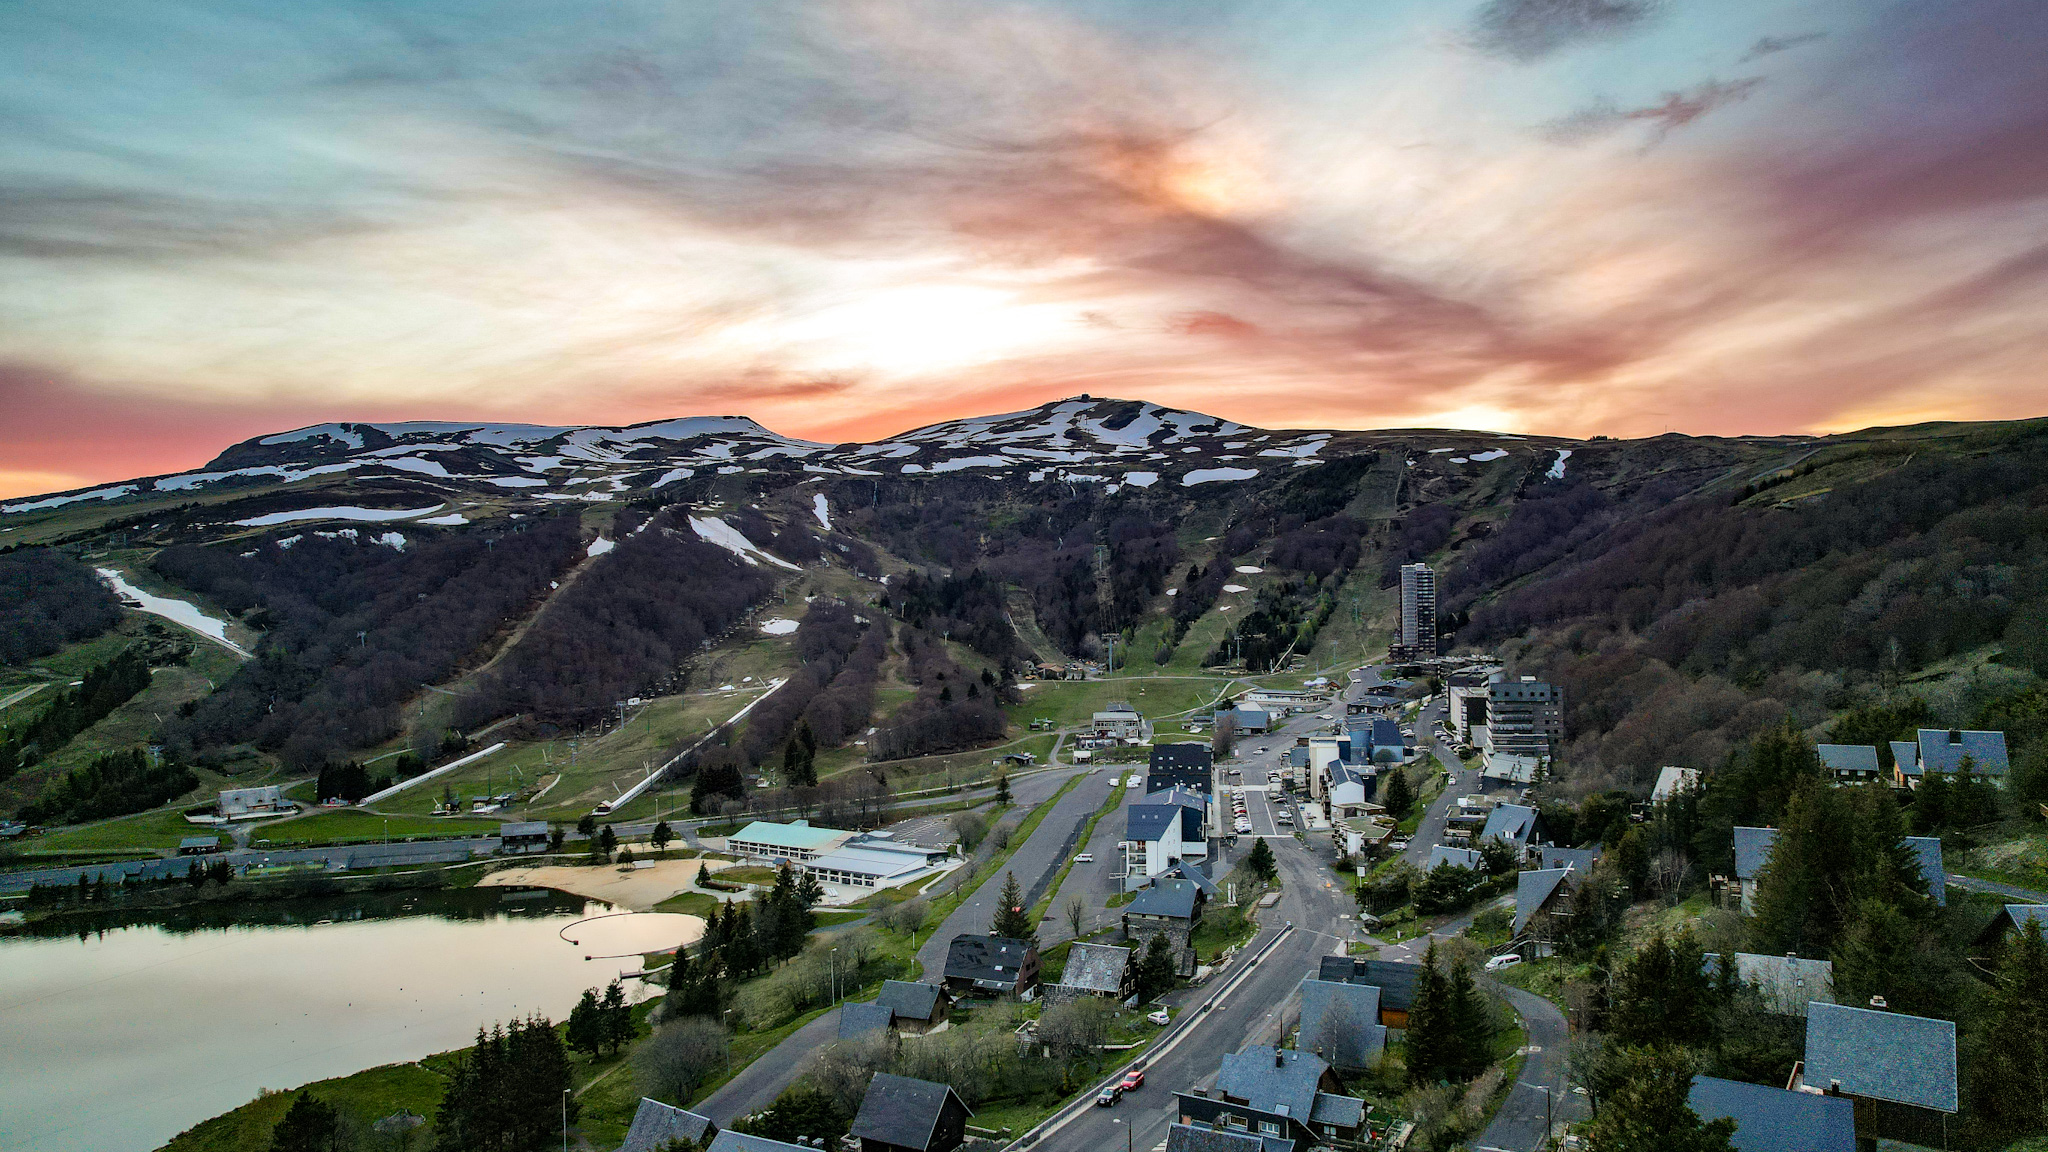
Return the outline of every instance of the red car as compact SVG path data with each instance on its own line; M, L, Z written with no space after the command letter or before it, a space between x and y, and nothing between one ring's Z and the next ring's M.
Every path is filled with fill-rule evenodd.
M1118 1086L1121 1091L1127 1092L1140 1088L1144 1082L1145 1078L1144 1072L1139 1070L1133 1070L1128 1072Z

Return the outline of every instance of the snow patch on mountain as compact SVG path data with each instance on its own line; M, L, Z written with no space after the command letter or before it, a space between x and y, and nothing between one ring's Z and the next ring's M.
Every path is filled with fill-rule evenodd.
M423 516L437 511L446 505L438 504L414 509L371 509L349 506L313 508L272 513L235 521L236 526L261 527L302 521L332 519L375 522L400 520Z
M1223 481L1236 481L1254 478L1259 475L1258 469L1235 467L1191 470L1183 476L1181 482L1183 486L1193 486L1204 483Z
M1566 469L1566 463L1573 453L1571 449L1559 449L1556 460L1546 472L1547 479L1560 480L1564 478Z
M696 534L705 541L734 553L751 566L758 566L761 560L792 571L801 571L798 566L771 555L754 544L728 523L715 517L689 517L689 523Z
M815 517L824 529L829 532L832 528L828 501L826 496L822 493L813 494L812 507Z

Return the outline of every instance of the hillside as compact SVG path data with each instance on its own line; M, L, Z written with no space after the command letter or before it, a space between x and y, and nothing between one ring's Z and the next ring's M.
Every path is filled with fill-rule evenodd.
M558 738L598 739L640 700L692 719L608 762L620 774L682 757L678 772L709 769L730 796L752 771L804 772L786 749L802 730L823 741L828 774L869 758L944 757L1001 740L1022 699L1013 682L1040 659L1114 655L1125 674L1258 676L1299 658L1318 668L1375 655L1391 629L1393 569L1420 558L1440 569L1445 625L1467 649L1497 651L1571 689L1572 743L1560 773L1579 786L1641 787L1662 761L1706 764L1786 715L1810 725L1905 677L1985 668L2042 602L2044 425L1936 425L1825 437L1566 439L1441 430L1266 430L1141 402L1080 397L1017 413L946 422L867 444L822 445L781 436L744 417L688 418L614 429L444 423L320 425L234 444L203 469L0 505L0 542L25 557L73 557L145 574L261 634L257 659L162 723L160 741L206 768L277 766L301 774L344 759L432 761L487 730L538 778ZM761 710L727 733L715 699L785 680Z

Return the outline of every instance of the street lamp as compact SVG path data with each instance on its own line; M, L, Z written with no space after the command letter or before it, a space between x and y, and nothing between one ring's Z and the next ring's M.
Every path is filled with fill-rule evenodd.
M561 1116L562 1148L563 1152L567 1152L568 1146L568 1135L567 1128L566 1107L571 1095L571 1089L564 1089L562 1093L561 1108Z
M1127 1152L1133 1152L1134 1144L1134 1124L1128 1124L1120 1118L1114 1119L1111 1123L1126 1127L1127 1143Z
M836 954L839 949L836 947L831 948L831 964L832 980L833 1002L836 1007L839 998L836 971Z

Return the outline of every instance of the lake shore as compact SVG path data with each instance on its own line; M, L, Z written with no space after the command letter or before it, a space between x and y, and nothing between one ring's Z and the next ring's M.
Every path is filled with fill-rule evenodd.
M478 881L478 886L546 887L640 912L652 911L663 901L687 892L704 892L696 884L703 873L733 867L730 861L690 859L639 862L627 868L615 865L572 866L555 864L497 869Z

